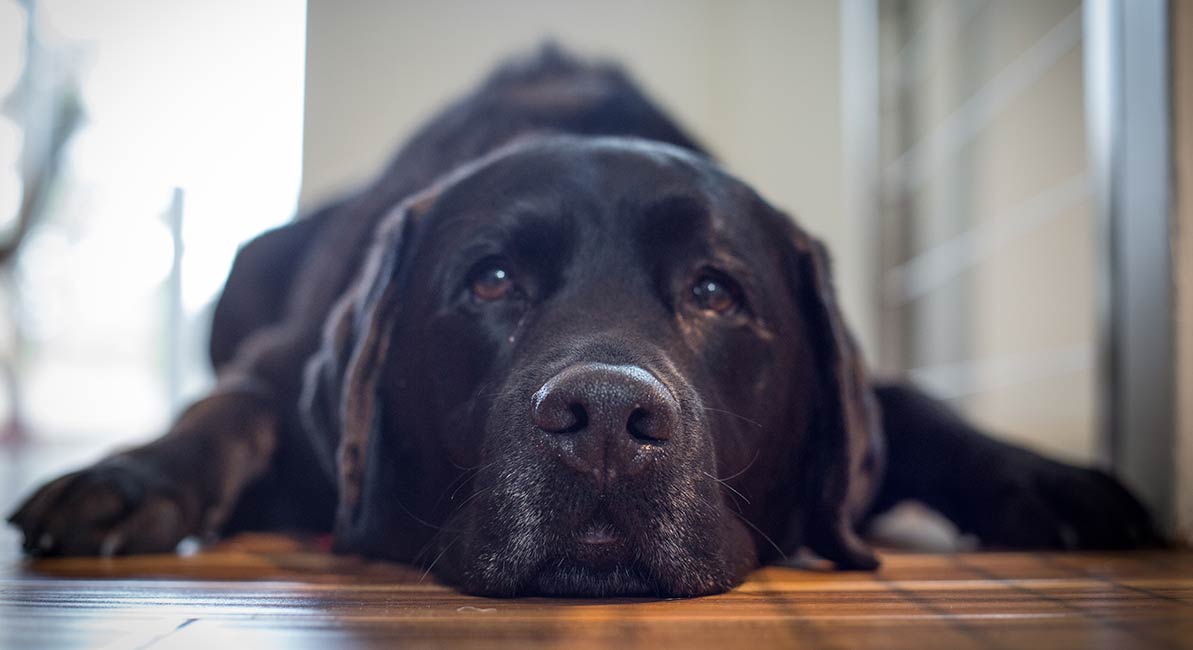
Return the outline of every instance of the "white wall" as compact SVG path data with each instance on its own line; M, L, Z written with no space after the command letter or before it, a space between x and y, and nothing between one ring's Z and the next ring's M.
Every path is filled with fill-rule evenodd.
M911 0L883 5L887 28L885 82L884 224L905 224L889 238L904 237L887 256L885 323L897 325L902 356L895 365L989 431L1070 461L1088 463L1097 459L1096 368L1095 364L1098 269L1095 222L1087 170L1080 0L1009 2Z

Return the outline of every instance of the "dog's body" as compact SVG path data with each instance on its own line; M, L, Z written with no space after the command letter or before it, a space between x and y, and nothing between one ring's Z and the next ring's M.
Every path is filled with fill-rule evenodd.
M210 350L220 378L216 392L189 409L165 437L44 486L14 517L31 552L50 554L128 553L171 549L183 536L254 528L335 530L337 549L433 566L438 575L472 592L493 594L705 594L730 588L755 566L805 546L845 568L873 568L877 561L856 533L869 517L904 499L920 499L994 546L1125 547L1152 541L1147 516L1130 495L1105 474L1059 464L983 436L933 402L905 387L872 385L837 308L822 246L743 184L724 173L614 67L579 65L550 48L528 62L506 67L419 132L371 187L254 241L239 254L216 313Z

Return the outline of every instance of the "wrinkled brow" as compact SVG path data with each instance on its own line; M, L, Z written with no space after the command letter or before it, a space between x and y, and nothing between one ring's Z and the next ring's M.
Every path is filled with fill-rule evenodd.
M652 260L681 259L694 255L732 276L752 294L760 289L759 278L755 270L751 252L743 248L741 237L729 231L723 214L719 213L716 203L703 196L686 193L670 193L650 202L642 211L642 219L638 227L639 244L643 258Z
M700 197L687 194L669 194L650 201L641 210L642 217L639 227L639 241L648 254L689 242L694 238L710 235L711 215L707 201Z

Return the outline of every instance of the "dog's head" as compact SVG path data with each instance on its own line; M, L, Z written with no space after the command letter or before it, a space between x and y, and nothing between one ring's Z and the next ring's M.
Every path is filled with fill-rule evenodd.
M303 404L316 435L336 442L340 495L336 544L345 550L421 563L470 592L489 594L629 594L696 595L729 589L754 567L804 545L842 566L874 566L874 557L851 530L877 470L873 408L862 366L836 306L823 248L785 216L707 160L673 147L630 139L557 137L510 146L456 173L397 209L383 225L356 287L343 299L328 322L324 347L309 365Z

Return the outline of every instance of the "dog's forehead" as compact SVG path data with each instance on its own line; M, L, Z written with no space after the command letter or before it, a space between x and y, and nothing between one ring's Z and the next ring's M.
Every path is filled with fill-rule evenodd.
M588 207L593 212L641 213L644 208L664 200L684 199L683 203L715 217L739 196L739 183L719 170L711 161L684 149L660 143L630 138L589 138L557 137L516 145L494 155L460 174L445 190L438 204L445 218L475 216L483 218L492 210L511 207L551 214L566 206L572 210Z
M654 169L660 172L665 171L695 173L712 170L715 166L709 159L689 150L670 144L637 138L609 136L599 137L554 136L529 139L517 142L496 154L491 161L495 164L508 165L533 164L543 162L567 165L602 164L609 169L625 168Z

